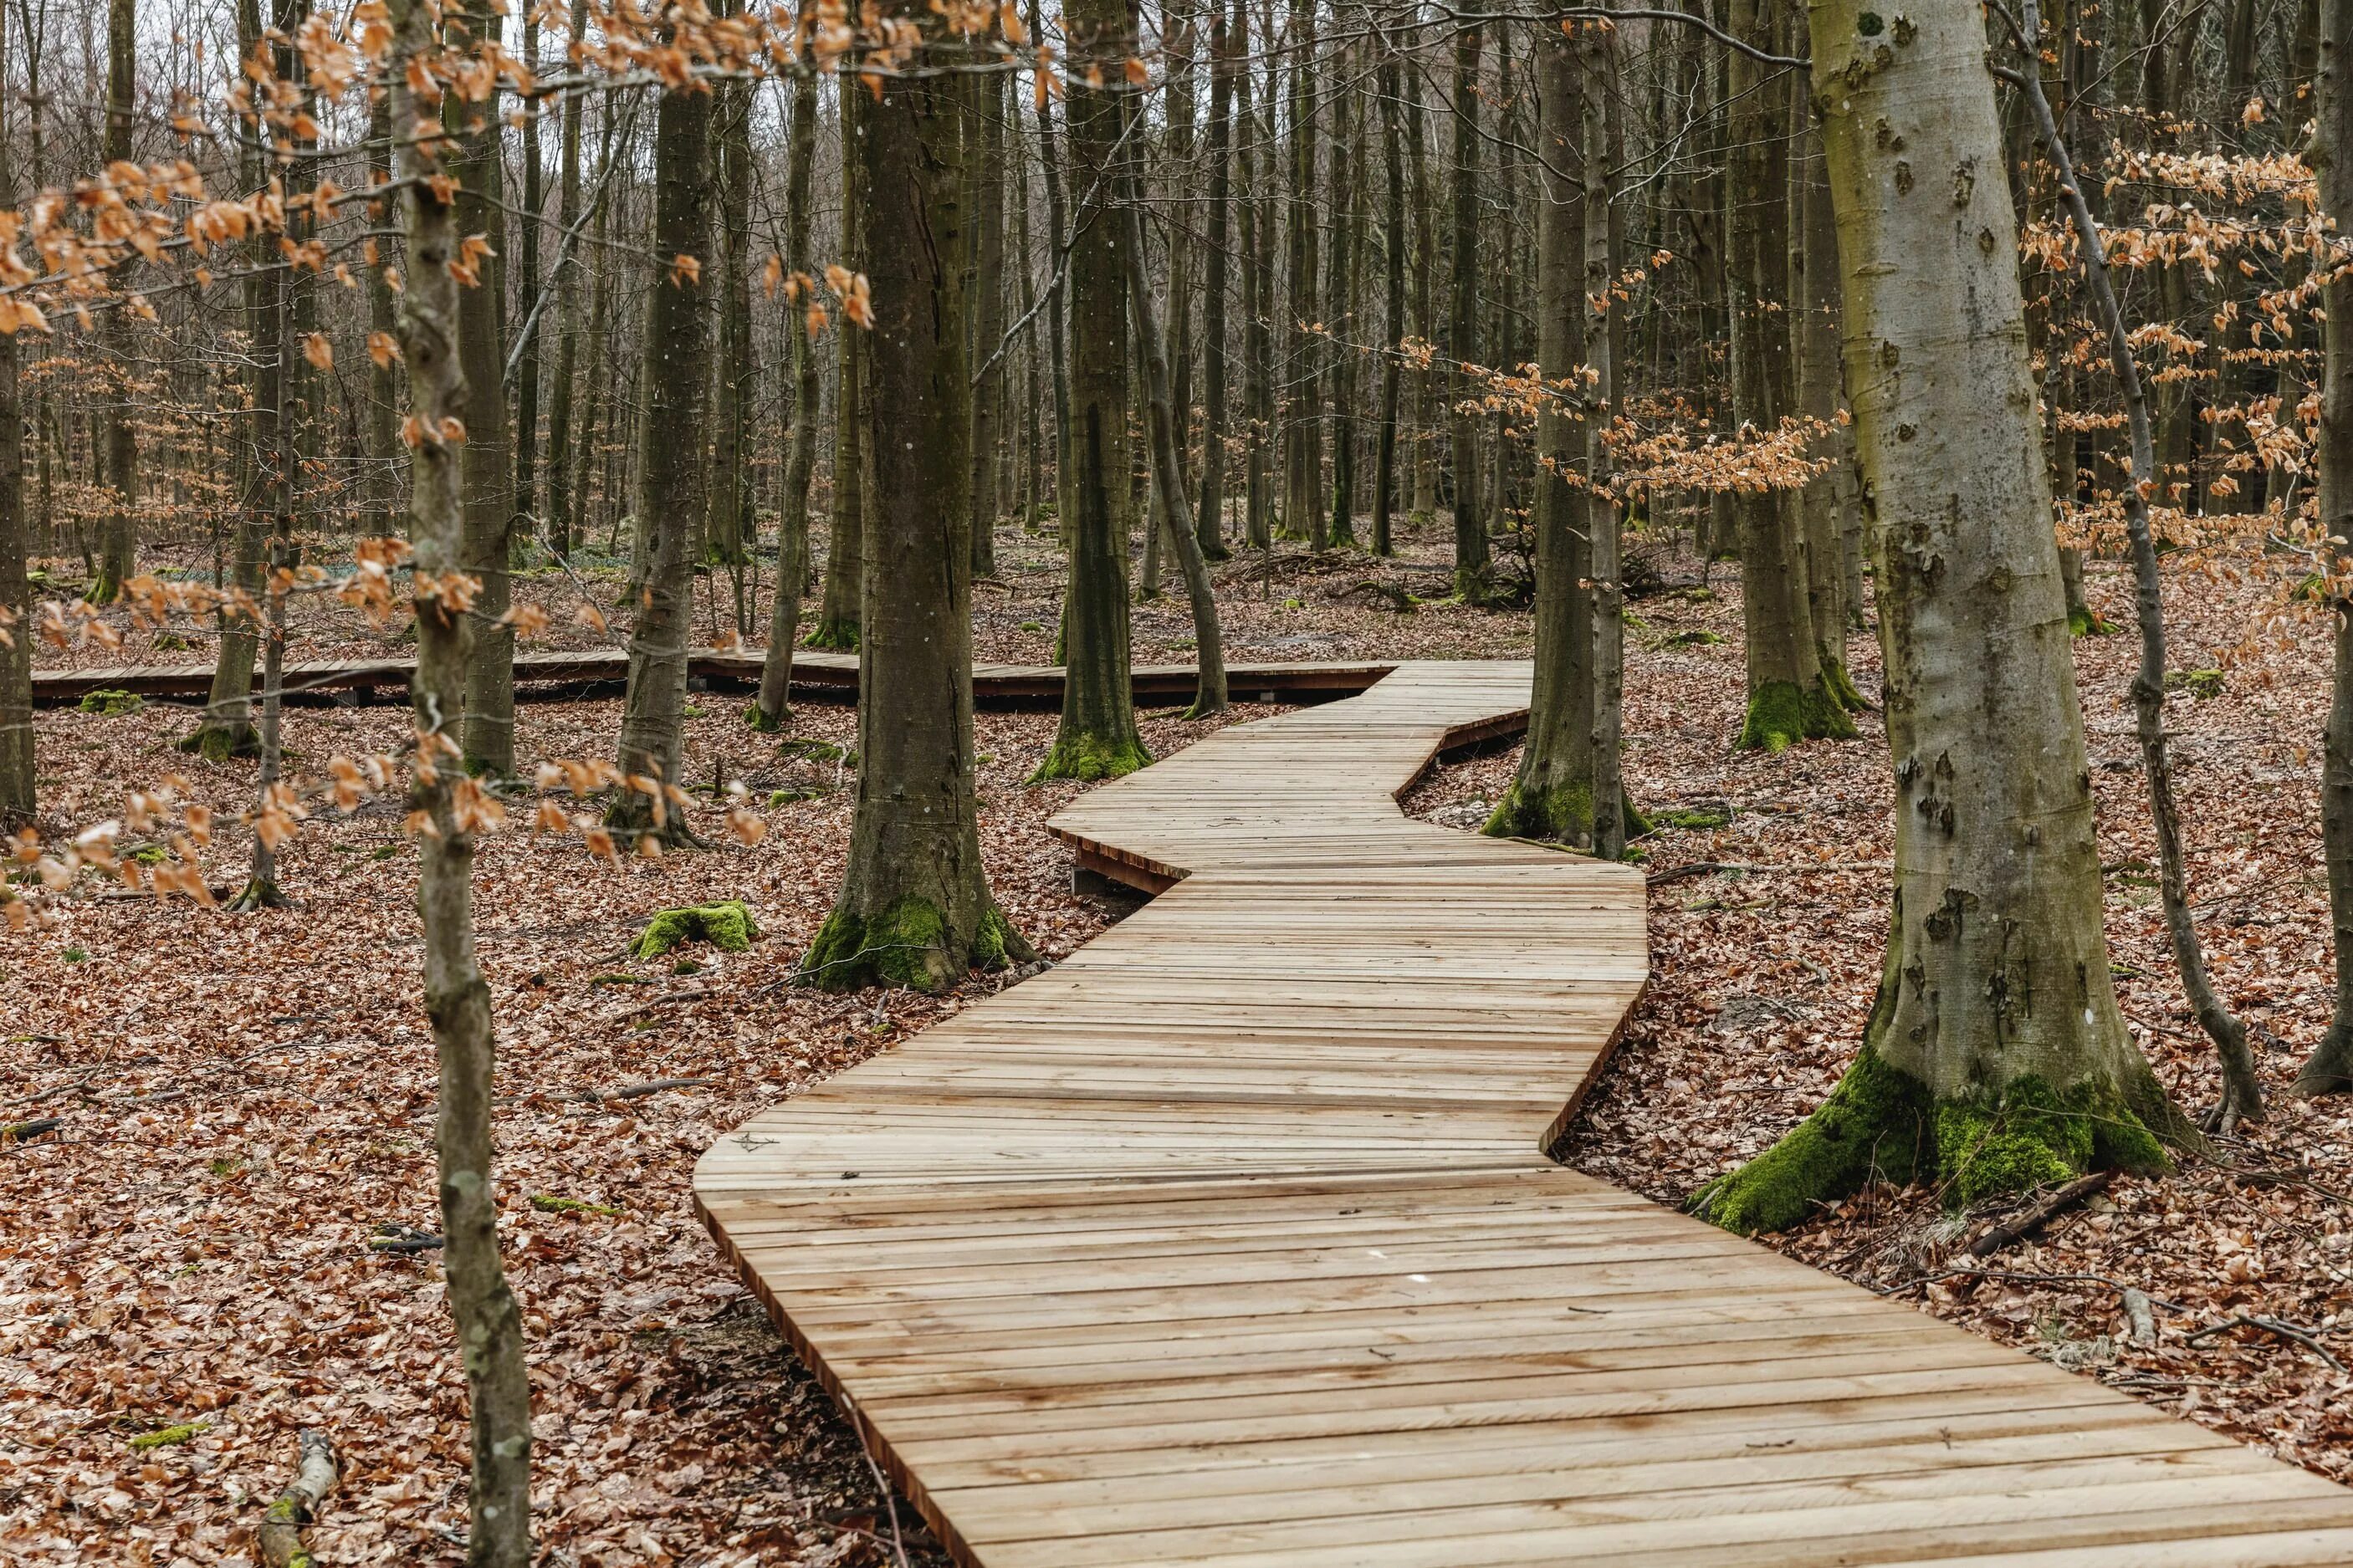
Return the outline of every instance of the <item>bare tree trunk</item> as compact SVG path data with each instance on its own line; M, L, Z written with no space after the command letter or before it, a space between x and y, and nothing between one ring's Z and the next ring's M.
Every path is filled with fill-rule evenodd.
M839 898L798 971L802 981L840 990L882 982L937 992L961 981L969 968L1033 956L990 898L977 838L973 753L968 515L970 362L965 283L975 221L964 159L974 91L961 45L927 28L926 61L949 68L887 80L881 100L861 110L855 223L871 271L874 313L865 417L895 437L869 445L857 799L849 863ZM896 0L890 19L912 27L930 19L918 0Z
M521 1312L501 1267L492 1159L494 1037L489 990L475 958L470 882L475 835L486 801L479 785L458 771L462 750L451 731L471 661L472 622L441 589L462 579L466 560L458 444L427 437L413 452L410 496L418 653L411 696L419 745L411 805L434 825L418 837L417 907L424 932L425 998L439 1063L436 1136L447 1295L459 1340L472 1430L467 1558L470 1568L527 1568L531 1559L530 1489L531 1405ZM464 408L460 290L450 270L461 243L457 215L438 183L444 171L434 142L403 137L397 156L406 233L406 273L400 322L413 413L426 432L439 431ZM415 100L404 64L437 48L433 15L420 0L388 0L395 39L387 71L394 125L412 125L438 106Z
M1403 340L1405 335L1404 208L1404 170L1399 138L1400 34L1380 37L1379 96L1386 183L1383 234L1385 311L1371 531L1371 551L1377 557L1393 553L1392 512L1397 489L1396 463Z
M274 848L269 829L282 762L281 717L287 617L286 582L280 575L291 563L290 542L281 535L269 541L270 576L263 636L264 653L257 820L248 883L228 907L236 913L290 905L277 883Z
M648 532L647 574L629 637L628 680L617 752L617 765L634 783L617 794L607 816L610 825L676 843L691 839L678 802L663 798L678 783L686 700L694 567L702 553L708 470L701 445L711 378L709 310L699 294L712 282L696 283L671 260L683 256L703 261L706 280L722 272L707 265L713 241L713 93L670 91L660 96L657 119L654 171L656 203L641 364L645 414L638 434L637 512Z
M1135 723L1132 693L1126 560L1134 522L1129 489L1133 463L1128 435L1130 335L1127 321L1130 230L1118 213L1130 152L1122 142L1124 89L1116 86L1134 43L1124 0L1074 0L1067 17L1074 64L1066 100L1072 166L1097 172L1077 207L1070 263L1074 517L1064 618L1064 700L1055 743L1033 777L1097 779L1122 775L1149 763ZM1081 79L1081 60L1100 75L1101 86Z
M2353 1092L2353 603L2340 597L2334 605L2336 622L2331 704L2324 733L2321 814L2329 888L2337 993L2330 1028L2297 1076L2295 1092L2309 1096ZM2318 448L2319 522L2324 538L2353 539L2353 279L2338 268L2323 286L2322 307L2327 315ZM2353 22L2341 4L2323 4L2318 10L2316 80L2316 132L2304 155L2317 175L2319 214L2341 228L2353 224ZM2346 572L2348 554L2340 543L2333 572Z
M717 328L712 395L712 447L704 505L702 558L727 570L732 595L732 624L739 636L750 631L746 575L754 531L754 500L747 474L751 413L755 398L748 258L751 195L754 174L750 130L753 101L750 83L724 84L715 95L712 152L719 177L714 194L717 310ZM741 10L730 2L721 14ZM714 573L711 591L719 591Z
M1229 555L1224 538L1228 373L1229 242L1232 185L1233 98L1236 37L1244 26L1241 0L1235 0L1230 23L1222 0L1209 0L1213 9L1210 74L1211 87L1206 156L1208 171L1205 259L1204 386L1201 472L1195 527L1198 548L1207 561L1224 561Z
M370 354L364 428L367 477L362 492L368 517L367 530L391 531L397 525L406 455L399 439L400 409L403 399L400 364L389 355ZM387 100L380 98L371 109L368 157L371 180L377 184L389 184L393 163ZM395 296L381 264L364 268L371 332L396 337ZM395 223L390 202L380 214L372 208L371 226L388 227ZM387 247L377 245L380 258Z
M252 244L253 262L242 285L247 332L254 352L249 396L249 460L237 508L228 584L249 604L216 613L217 649L205 716L196 730L178 742L181 750L216 763L258 753L260 742L250 713L267 542L286 509L284 318L287 270L267 263L262 236ZM257 0L238 0L237 16L240 58L249 58L264 36ZM257 146L245 150L241 173L250 187L260 185L275 138L265 121Z
M1005 294L1006 117L1009 107L1002 74L990 74L978 83L974 147L968 161L974 184L975 258L972 298L974 342L980 360L987 363L973 396L969 497L973 575L991 579L997 575L995 536L1002 496L1002 420L1008 377L999 345L1006 333Z
M802 595L807 575L808 499L814 470L821 395L817 341L796 322L791 328L796 371L796 402L791 446L780 508L777 574L758 698L750 717L757 730L782 730L789 718L789 680ZM795 87L787 143L786 268L789 273L807 275L810 271L810 213L818 112L818 90L812 79L802 78Z
M140 497L134 414L136 404L131 314L118 305L102 314L102 333L108 354L119 377L118 400L109 411L104 428L104 477L111 493L100 564L88 596L95 604L111 603L136 571L138 510ZM103 155L109 163L132 160L137 39L133 0L109 0L108 89Z
M1243 0L1237 0L1238 24L1233 46L1240 68L1236 83L1238 124L1241 134L1240 159L1244 191L1240 219L1243 269L1241 283L1243 299L1245 544L1253 549L1271 550L1272 534L1267 454L1273 429L1271 376L1271 206L1264 190L1270 162L1263 153L1271 140L1253 107L1254 69L1249 49L1249 13Z
M502 258L505 248L504 187L500 95L495 88L480 102L451 94L444 100L444 122L459 147L448 172L461 182L458 220L466 237L483 236L491 252L472 262L479 279L460 299L465 441L463 451L466 570L481 583L473 606L483 623L475 638L466 680L462 739L468 772L504 779L514 772L512 661L513 631L495 624L512 605L512 554L514 499L502 379L505 336ZM493 0L466 0L456 29L476 44L499 37L502 17Z
M1775 1230L1873 1178L1939 1180L1956 1205L2104 1168L2162 1169L2166 1142L2200 1142L2133 1043L2116 1003L2101 920L2102 887L2088 773L2024 333L2013 215L2005 181L1992 175L2002 155L1982 11L1963 0L1914 5L1895 32L1862 16L1869 0L1816 0L1811 66L1840 234L1844 351L1874 552L1889 741L1894 762L1896 887L1882 985L1858 1058L1829 1100L1768 1152L1697 1194L1694 1206L1729 1229ZM1897 178L1897 160L1933 177Z
M575 508L572 470L578 461L572 430L577 379L581 321L580 260L569 252L560 256L553 284L557 295L558 339L549 423L548 491L545 537L550 549L560 557L569 557L579 521ZM575 91L565 96L561 115L559 165L559 205L565 228L575 232L582 223L580 153L584 94ZM579 42L586 32L586 0L572 0L568 39ZM610 262L600 251L595 264L601 269Z
M0 644L0 831L29 826L37 810L37 772L30 683L32 591L26 569L32 532L26 509L24 441L17 340L15 334L0 334L0 613L14 618L4 626L8 636ZM0 92L0 207L13 207L18 198L8 110L12 95ZM0 5L0 82L10 81L5 7Z
M865 405L863 382L867 333L844 330L838 340L835 435L828 551L818 619L807 640L811 647L846 650L859 647L862 592L863 472L870 455L863 412ZM851 214L865 198L857 183L862 177L859 152L865 122L864 88L846 70L838 79L842 166L843 212ZM844 265L855 270L866 270L863 237L846 217L843 235Z
M1492 594L1490 549L1485 517L1479 504L1477 424L1463 406L1475 392L1470 378L1458 367L1476 358L1475 327L1478 295L1477 259L1477 189L1481 134L1478 123L1481 27L1465 23L1456 37L1452 109L1455 121L1452 212L1451 301L1444 353L1449 363L1449 418L1451 425L1455 588L1465 603L1484 603Z
M1067 356L1065 315L1067 294L1064 279L1067 228L1065 193L1049 95L1039 95L1034 103L1039 164L1046 199L1049 279L1047 310L1056 436L1057 531L1067 541L1074 525L1075 507L1071 487L1073 471L1071 377ZM1039 0L1027 0L1028 26L1032 37L1043 37Z
M2133 685L2137 734L2158 849L2161 898L2173 952L2191 1008L2216 1047L2224 1079L2222 1098L2207 1118L2208 1130L2229 1132L2241 1121L2260 1121L2263 1114L2260 1084L2243 1026L2228 1010L2211 986L2188 899L2186 867L2164 727L2166 649L2161 577L2146 502L2159 490L2150 415L2126 321L2109 275L2103 243L2041 83L2039 18L2034 0L2021 0L2025 69L2008 74L2026 98L2059 175L2061 198L2075 227L2086 280L2109 342L2111 361L2125 403L2132 442L2131 482L2123 490L2122 502L2134 571L2141 658Z
M1842 388L1838 339L1840 294L1835 220L1818 132L1808 121L1801 96L1792 106L1791 120L1797 141L1791 185L1800 232L1791 257L1794 282L1789 293L1799 318L1793 334L1797 372L1798 413L1823 428L1808 456L1831 458L1831 467L1811 478L1798 495L1799 536L1812 635L1824 689L1850 710L1864 705L1847 670L1846 638L1850 623L1843 523L1853 468L1848 429L1838 422ZM1798 16L1799 53L1805 37L1803 16Z
M1183 489L1183 455L1179 448L1165 341L1156 322L1145 266L1139 189L1128 204L1126 259L1130 313L1145 363L1148 436L1155 484L1166 516L1181 520L1190 513ZM1219 624L1208 567L1196 537L1183 526L1171 526L1167 535L1185 582L1195 634L1198 695L1186 718L1199 718L1224 711L1229 701Z
M1320 552L1331 543L1322 503L1322 365L1326 345L1308 326L1321 319L1315 285L1319 250L1316 192L1318 163L1315 6L1313 0L1293 0L1284 40L1291 62L1288 98L1289 168L1287 251L1287 357L1284 367L1291 395L1284 420L1284 530Z
M1535 499L1535 670L1526 741L1517 773L1482 829L1490 835L1581 845L1590 844L1595 827L1592 705L1594 599L1589 588L1591 499L1575 470L1580 447L1574 408L1549 398L1539 412ZM1573 42L1549 27L1536 37L1539 143L1547 154L1537 174L1537 361L1548 384L1569 379L1588 359L1588 315L1584 296L1588 215L1574 150L1581 146L1584 84Z
M1623 725L1623 587L1620 578L1621 500L1616 490L1608 433L1619 407L1624 324L1615 280L1623 270L1622 217L1615 200L1617 171L1625 162L1620 97L1618 33L1612 26L1587 23L1581 30L1577 49L1581 92L1582 192L1585 207L1582 299L1571 304L1588 309L1587 363L1591 368L1594 407L1585 422L1588 546L1586 569L1590 584L1590 687L1583 703L1589 725L1593 853L1605 859L1622 858L1628 837L1648 826L1624 795L1620 753Z
M543 287L540 249L544 211L544 187L538 99L530 97L521 104L522 198L518 218L521 236L517 260L521 273L517 304L522 336L513 367L515 396L511 548L520 550L539 526L538 479L542 341L538 301ZM538 69L539 7L523 7L522 58L533 71Z

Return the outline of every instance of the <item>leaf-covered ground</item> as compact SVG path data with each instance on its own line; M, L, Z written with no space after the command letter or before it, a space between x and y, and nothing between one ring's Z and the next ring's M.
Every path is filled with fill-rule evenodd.
M431 1043L418 1004L411 861L392 804L310 824L281 858L298 909L244 917L93 895L51 930L0 944L0 1122L57 1117L56 1131L0 1152L0 1558L205 1564L252 1557L252 1523L292 1468L298 1428L331 1431L349 1466L315 1539L335 1563L455 1561L463 1518L463 1408L434 1256L372 1249L382 1227L434 1228ZM691 725L686 778L748 781L772 829L765 841L607 870L570 843L503 836L484 849L478 906L501 1027L501 1165L508 1255L532 1336L542 1537L557 1564L888 1562L892 1516L848 1430L733 1280L686 1205L692 1161L726 1127L1004 983L977 977L963 997L811 994L783 981L828 907L847 846L848 771L745 731L736 697L706 693ZM2260 1026L2274 1120L2227 1150L2234 1163L2116 1187L1964 1278L1950 1272L1959 1230L1929 1193L1872 1192L1772 1244L2337 1474L2353 1473L2347 1383L2300 1342L2243 1328L2189 1344L2193 1331L2236 1317L2273 1317L2335 1347L2353 1254L2353 1109L2286 1099L2295 1062L2326 1026L2331 982L2315 797L2326 649L2311 637L2264 647L2173 709L2198 905L2222 992ZM1646 597L1630 629L1630 781L1672 823L1648 842L1656 983L1567 1144L1575 1163L1668 1202L1768 1142L1818 1101L1858 1039L1879 961L1889 873L1883 741L1733 754L1742 692L1737 592L1718 567L1715 595ZM1398 563L1285 551L1220 573L1232 658L1524 657L1528 616L1440 603L1443 533L1425 529ZM2173 985L2157 911L2125 690L2134 649L2123 637L2080 644L2122 994L2163 1078L2191 1105L2211 1099L2215 1075ZM1050 712L981 716L983 838L997 894L1050 960L1070 952L1118 910L1068 892L1068 860L1040 826L1072 789L1021 783L1052 738ZM45 711L38 732L51 827L118 814L122 789L175 768L228 817L250 796L250 764L208 767L169 749L188 716L153 704L124 716ZM983 657L1044 661L1058 600L1050 551L1008 532L1002 583L976 595ZM764 933L749 952L631 961L624 944L654 910L743 897ZM2174 596L2178 666L2203 668L2242 642L2272 590L2196 580ZM609 754L617 701L526 702L518 747L527 756ZM291 710L288 739L306 761L389 747L406 728L395 708ZM1442 770L1411 803L1435 819L1475 826L1514 763L1504 752ZM1180 596L1138 608L1137 658L1183 658L1191 627ZM293 656L384 650L321 609ZM2123 1343L2117 1286L2159 1300L2158 1346ZM807 705L796 737L849 744L849 710ZM1155 752L1208 731L1163 713L1145 724ZM228 831L212 856L216 885L238 879L245 845ZM577 599L562 574L530 580L565 615ZM910 1561L938 1562L902 1502ZM1853 645L1862 685L1876 686L1868 637ZM128 657L180 662L195 651L132 647ZM2121 616L2120 584L2101 575L2094 596Z

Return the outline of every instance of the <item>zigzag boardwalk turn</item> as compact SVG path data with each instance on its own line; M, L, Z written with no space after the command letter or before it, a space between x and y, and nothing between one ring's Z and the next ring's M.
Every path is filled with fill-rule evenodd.
M1526 666L1416 663L1355 699L1235 728L1080 800L1051 825L1089 863L1166 892L1061 964L755 1119L703 1157L695 1193L712 1231L959 1561L1004 1568L1176 1564L1419 1568L1504 1564L2050 1563L2184 1568L2353 1563L2353 1496L2326 1480L1546 1161L1541 1151L1601 1063L1646 979L1642 881L1635 870L1408 821L1393 798L1451 741L1510 723L1527 700Z

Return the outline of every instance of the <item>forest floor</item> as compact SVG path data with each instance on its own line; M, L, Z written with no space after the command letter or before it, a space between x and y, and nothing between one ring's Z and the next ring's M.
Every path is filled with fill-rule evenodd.
M95 897L0 952L0 1122L57 1117L54 1132L0 1151L0 1559L198 1564L249 1560L259 1510L290 1476L298 1428L327 1429L347 1464L315 1539L336 1563L455 1561L464 1520L462 1395L434 1258L371 1248L381 1226L435 1230L430 1037L418 1006L413 879L396 805L311 821L280 858L295 909L245 916ZM572 844L509 834L485 845L477 885L483 952L501 1027L501 1167L508 1257L532 1338L541 1534L554 1563L885 1563L894 1525L851 1436L721 1262L686 1203L693 1160L726 1127L1008 983L979 976L957 996L811 994L785 979L828 909L848 846L850 782L843 764L747 732L735 698L702 694L690 726L687 779L744 778L772 828L764 842L607 868ZM2231 664L2213 696L2179 695L2172 712L2197 901L2221 993L2257 1025L2274 1119L2225 1147L2230 1162L2116 1186L1964 1277L1950 1255L1963 1231L1930 1194L1874 1190L1769 1244L2329 1472L2353 1476L2353 1385L2300 1342L2244 1328L2188 1344L2189 1332L2236 1317L2270 1317L2353 1352L2353 1114L2284 1096L2295 1063L2327 1024L2331 982L2316 804L2326 639L2247 643L2272 584L2176 584L2177 666ZM1713 594L1645 597L1630 626L1629 782L1667 826L1647 841L1655 983L1566 1145L1570 1163L1669 1203L1776 1137L1819 1101L1859 1040L1883 945L1890 852L1884 738L1733 754L1742 698L1737 591L1722 567ZM1439 603L1444 530L1423 528L1396 563L1286 550L1222 570L1229 658L1525 657L1527 615ZM2121 995L2162 1078L2193 1108L2213 1098L2210 1056L2177 996L2158 920L2126 693L2134 648L2123 636L2079 644ZM1022 783L1052 739L1051 712L979 717L983 842L996 894L1049 961L1069 953L1125 907L1070 893L1068 856L1041 829L1075 787ZM121 715L46 710L38 719L45 808L55 829L120 813L121 791L175 770L229 819L251 792L251 764L206 765L171 749L190 716L157 703ZM1046 663L1058 593L1050 551L1008 531L975 608L981 656ZM624 944L655 910L743 897L763 932L749 952L631 961ZM569 699L520 708L519 755L608 755L619 702ZM396 743L400 710L301 707L287 718L298 766ZM1515 760L1504 751L1440 769L1409 803L1430 818L1475 827ZM337 612L308 606L290 658L386 651ZM1188 657L1181 595L1138 608L1138 660ZM855 714L813 702L798 710L796 740L853 744ZM2160 1300L2158 1346L2123 1342L2117 1286ZM574 641L576 593L561 573L525 579ZM1167 710L1145 720L1156 754L1209 732ZM214 847L214 882L239 879L246 844L232 828ZM2112 617L2127 608L2119 580L2095 572L2093 595ZM909 1562L940 1561L902 1503ZM135 644L102 662L205 657ZM1875 655L1856 638L1857 678L1875 689Z

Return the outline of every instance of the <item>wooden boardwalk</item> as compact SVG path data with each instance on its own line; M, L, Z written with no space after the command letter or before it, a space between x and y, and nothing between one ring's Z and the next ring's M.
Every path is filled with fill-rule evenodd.
M208 697L214 668L210 663L118 665L70 670L36 669L32 674L34 701L45 705L76 702L94 690L121 690L148 698L203 702ZM1229 667L1229 686L1236 700L1313 700L1364 690L1395 667L1379 661L1241 662ZM412 658L290 661L282 680L290 696L405 694L415 665ZM617 648L524 652L515 657L515 678L520 688L560 689L624 683L628 655ZM1063 678L1060 667L984 662L974 666L976 699L986 706L1058 701ZM855 699L859 665L856 654L802 649L793 658L795 695ZM690 678L711 685L755 688L761 675L761 653L704 650L690 654ZM1191 698L1198 674L1191 665L1143 665L1131 671L1139 700L1177 701Z
M1078 801L1052 826L1093 863L1166 893L1064 963L755 1119L703 1157L696 1198L715 1237L959 1561L998 1568L1469 1568L1481 1564L2059 1564L2145 1568L2353 1563L2353 1492L1546 1160L1541 1152L1603 1059L1646 980L1642 880L1634 870L1406 820L1393 797L1445 743L1511 722L1527 700L1525 666L1410 664L1359 697L1232 729Z

